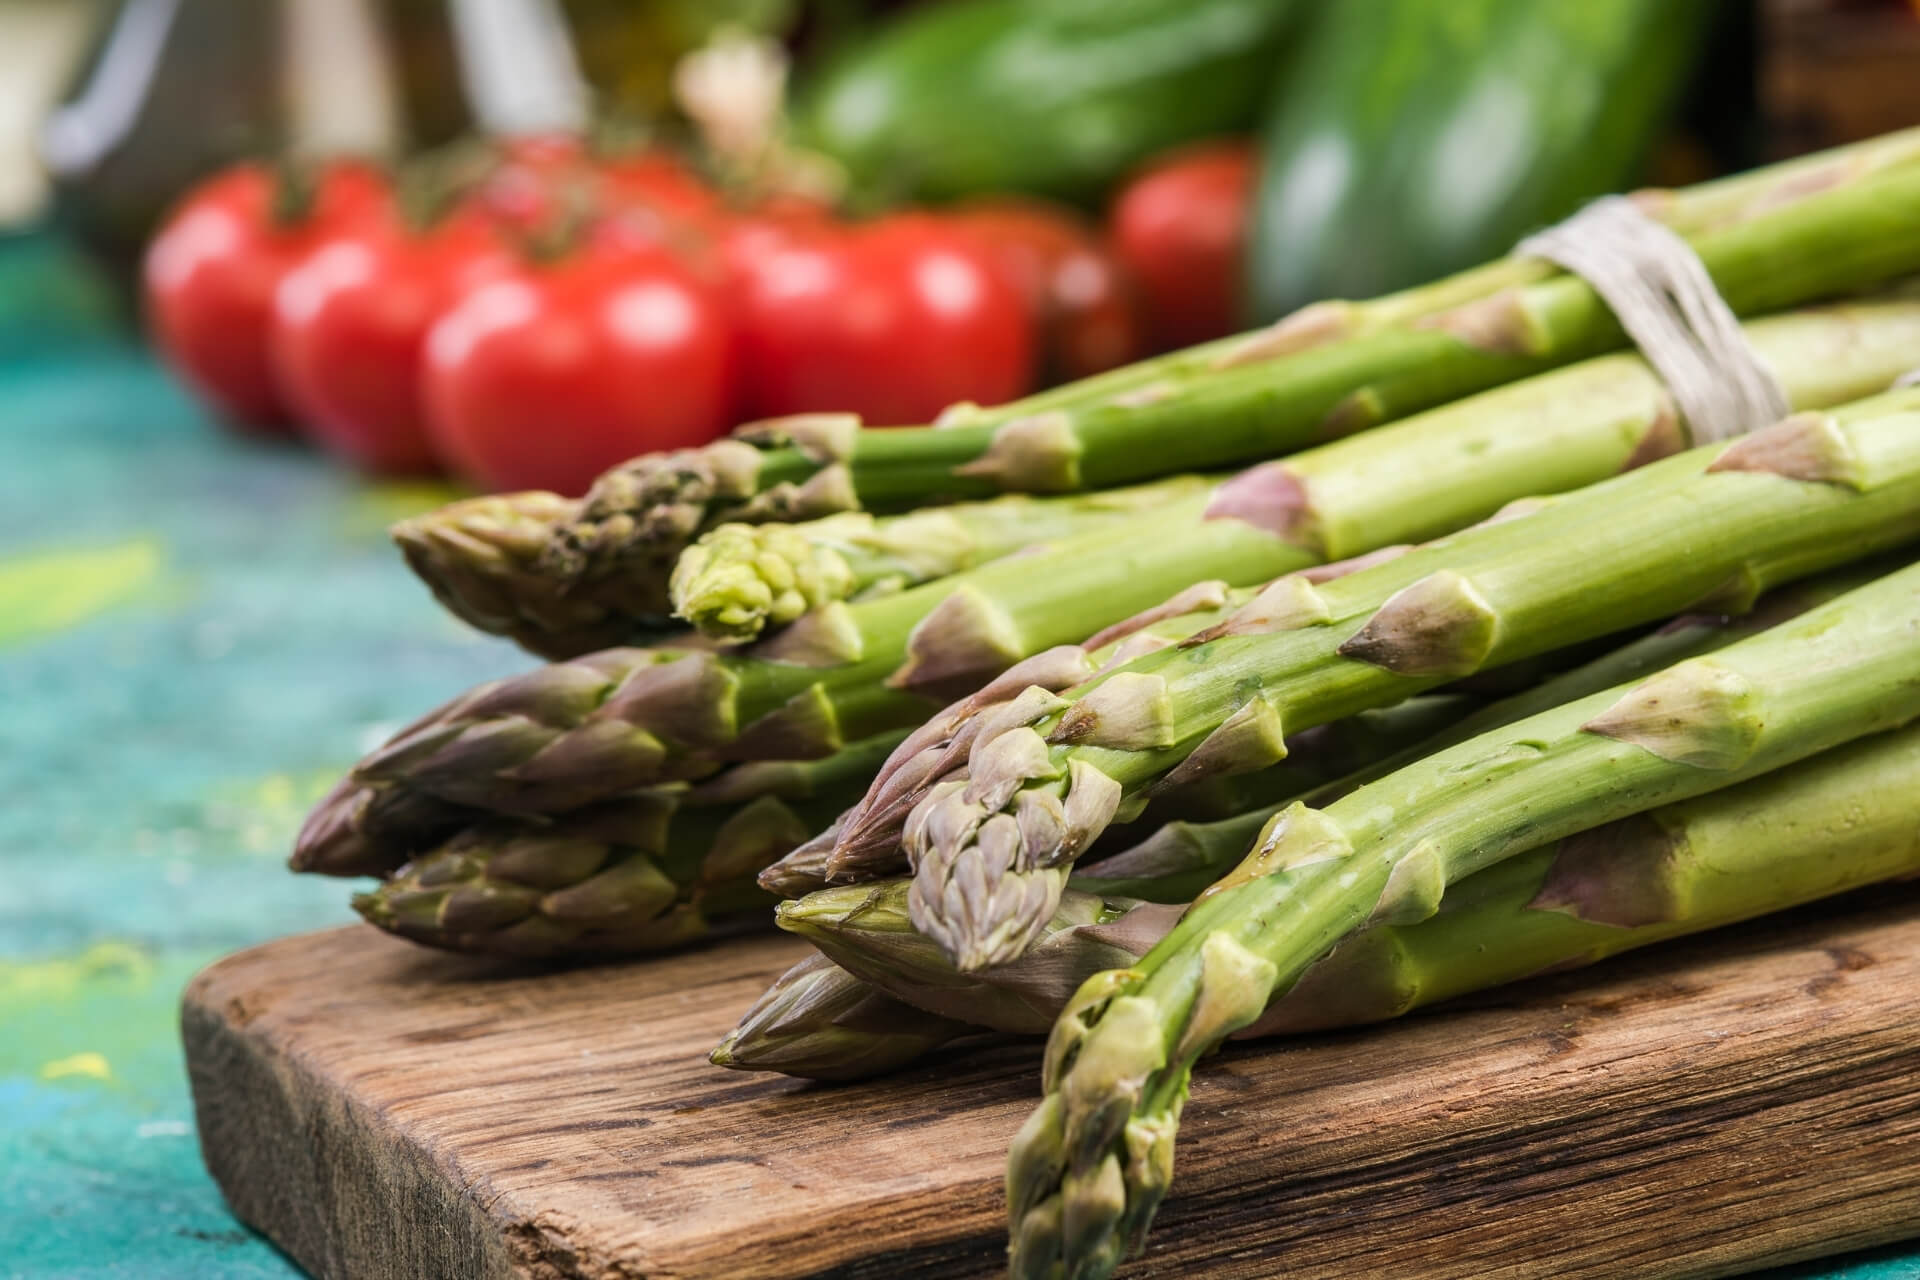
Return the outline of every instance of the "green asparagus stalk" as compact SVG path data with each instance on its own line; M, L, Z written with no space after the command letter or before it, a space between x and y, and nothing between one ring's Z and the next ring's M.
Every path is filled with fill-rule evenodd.
M1038 545L1121 524L1177 500L1190 499L1210 491L1216 480L1198 476L1177 476L1163 481L1083 495L1049 498L1014 495L881 518L852 511L800 524L723 524L703 536L680 557L670 582L672 612L708 635L731 642L751 641L767 627L784 626L824 604L927 583Z
M1007 1175L1014 1276L1086 1277L1109 1274L1129 1242L1138 1244L1170 1182L1175 1134L1192 1064L1224 1038L1256 1022L1274 993L1291 986L1313 962L1366 923L1405 925L1429 918L1449 885L1526 849L1736 784L1920 717L1920 571L1918 564L1709 656L1689 660L1623 690L1602 692L1441 751L1316 810L1296 804L1272 822L1248 858L1137 964L1091 978L1076 993L1048 1039L1044 1102L1016 1137ZM1860 473L1878 473L1901 443L1856 428L1829 438L1851 440ZM1908 417L1900 421L1909 440L1920 440L1920 417ZM1566 905L1588 901L1577 889Z
M1054 492L1111 487L1190 467L1215 468L1274 456L1625 345L1619 325L1584 280L1551 273L1455 303L1447 286L1431 292L1454 304L1354 338L1328 341L1351 313L1322 309L1215 358L1204 372L1166 372L1111 394L1056 396L1047 407L955 414L941 427L864 430L851 415L813 415L758 425L704 450L637 459L600 477L579 519L558 527L543 564L573 582L646 571L699 531L722 520L812 517L848 509L885 510L1009 491ZM1805 178L1757 179L1741 216L1689 238L1728 304L1745 316L1870 287L1919 268L1920 167L1899 163L1806 192Z
M1910 727L1872 736L1754 781L1595 828L1469 876L1444 896L1439 914L1412 926L1378 926L1352 937L1303 974L1243 1035L1285 1034L1388 1019L1420 1007L1529 976L1598 961L1627 950L1776 912L1866 885L1920 874L1920 731Z
M1447 888L1433 917L1403 925L1374 925L1341 941L1233 1039L1251 1039L1384 1021L1440 1001L1786 909L1877 882L1920 874L1920 728L1910 727L1868 737L1747 783L1591 829L1488 867ZM850 998L860 988L946 1022L947 1040L983 1031L1043 1035L1081 984L1103 970L1131 968L1176 925L1182 908L1103 894L1096 876L1077 875L1039 946L1011 966L963 975L910 923L903 880L835 888L780 906L780 923L821 948L809 971L820 974L822 956L840 968L831 979ZM798 1069L772 1065L760 1044L798 1038L799 1025L762 1022L729 1036L730 1066L848 1079L871 1067L875 1074L907 1065L908 1059L870 1054L851 1036ZM1167 902L1185 890L1176 878L1145 882ZM1225 860L1222 871L1248 846L1242 841Z
M976 689L1022 659L1057 667L1064 688L1093 674L1084 654L1049 651L1155 605L1201 578L1241 585L1465 525L1530 492L1590 482L1684 444L1684 430L1656 376L1636 357L1619 354L1488 393L1388 428L1245 472L1206 497L1173 503L1118 530L1088 532L1035 555L993 562L950 578L869 601L832 603L760 644L724 654L673 646L605 650L477 690L427 716L367 758L315 811L297 843L296 865L360 859L370 845L410 852L474 820L471 809L526 815L554 814L665 781L700 776L728 758L820 758L863 736L924 721L939 700ZM1756 322L1748 332L1802 407L1829 404L1878 388L1909 366L1920 341L1920 303L1894 300L1822 309ZM1050 682L1028 667L1007 692ZM884 844L896 839L900 817L888 810Z
M1558 269L1542 259L1511 256L1435 281L1362 302L1331 300L1315 303L1264 328L1219 339L1111 370L989 409L969 404L954 405L941 419L990 426L1048 410L1107 401L1153 383L1396 328L1509 289L1549 279ZM1733 224L1761 209L1920 159L1920 127L1896 132L1679 189L1645 188L1629 196L1641 210L1683 235L1695 235Z
M817 832L845 807L900 735L892 734L865 741L824 761L738 765L695 786L655 788L565 815L556 821L496 818L464 829L404 865L386 882L354 899L354 906L369 923L411 940L449 950L543 958L603 957L660 951L726 929L766 921L773 897L754 882L765 867Z
M846 975L821 956L809 956L780 977L709 1058L716 1065L781 1073L824 1080L849 1080L884 1074L910 1063L936 1046L974 1029L902 1004L866 985L846 981Z
M1561 498L1532 514L1488 524L1321 585L1282 579L1225 624L1115 668L1064 695L1035 698L975 738L960 776L929 777L901 835L915 868L915 921L968 970L1007 962L1025 950L1052 912L1073 861L1123 809L1137 808L1152 788L1268 766L1286 755L1284 736L1483 670L1687 610L1747 608L1765 588L1898 545L1920 534L1920 394L1909 387L1829 414L1802 414L1739 441L1695 449Z

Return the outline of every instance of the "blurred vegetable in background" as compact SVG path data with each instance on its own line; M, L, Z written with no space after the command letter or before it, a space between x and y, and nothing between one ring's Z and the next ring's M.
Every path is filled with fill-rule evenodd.
M667 110L671 66L722 26L779 31L794 20L794 0L286 0L118 0L62 105L41 127L40 152L54 179L61 222L126 275L161 213L189 184L238 159L280 155L358 154L388 156L445 143L472 130L504 136L546 129L583 129L592 109L604 116L658 118Z
M553 261L525 261L464 296L440 317L426 337L423 383L434 444L455 472L494 489L539 488L581 494L600 471L636 453L703 445L733 423L737 348L717 270L700 271L645 237L630 237L615 230L570 247Z
M393 204L325 237L276 287L268 342L280 390L311 436L343 459L373 473L429 473L437 469L420 381L421 354L428 329L462 294L506 272L511 262L506 245L492 221L469 207L425 226Z
M968 202L950 213L951 220L978 239L1025 300L1028 314L1037 327L1042 383L1071 381L1127 363L1145 353L1138 303L1122 263L1103 245L1091 225L1069 208L1030 198L988 197Z
M1511 0L1372 0L1319 6L1279 76L1266 124L1251 249L1249 288L1254 317L1273 318L1321 297L1366 297L1428 280L1504 254L1524 233L1565 216L1591 197L1628 186L1694 68L1715 4L1708 0L1609 0L1572 4Z
M949 0L901 16L802 87L799 136L846 164L856 189L881 198L949 199L987 191L1025 192L1081 200L1099 199L1128 169L1169 146L1250 127L1271 90L1277 53L1302 6L1290 0Z
M310 168L291 166L276 172L257 165L242 165L197 188L170 217L147 253L145 278L147 309L155 339L176 368L232 421L256 428L285 427L290 409L277 384L269 359L268 328L275 292L283 277L332 232L362 217L389 198L383 178L366 166L342 162Z
M897 215L847 229L821 229L795 238L749 267L739 301L750 403L755 417L830 410L854 412L875 424L927 421L957 399L994 403L1013 398L1027 388L1033 366L1034 339L1024 300L973 236L929 216Z
M1249 203L1256 178L1254 147L1241 140L1199 145L1153 162L1123 188L1113 204L1111 218L1115 252L1142 292L1153 348L1165 351L1229 333L1241 325Z

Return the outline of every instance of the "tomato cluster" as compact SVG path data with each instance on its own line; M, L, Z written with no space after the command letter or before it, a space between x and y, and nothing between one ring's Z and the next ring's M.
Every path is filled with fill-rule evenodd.
M1205 161L1188 188L1214 204L1177 217L1126 216L1132 193L1121 195L1112 242L1068 210L1014 197L849 222L800 197L732 203L672 156L655 150L607 160L561 138L518 142L429 218L377 170L343 161L294 175L243 165L190 192L149 248L145 287L153 334L170 363L224 416L253 431L300 429L332 451L373 473L453 471L484 487L582 491L604 468L643 451L703 444L745 419L814 411L852 411L872 424L927 422L953 402L1001 403L1046 380L1079 378L1139 357L1151 346L1229 331L1238 254L1220 255L1220 226L1235 225L1247 184L1222 197L1217 154L1177 158L1136 185L1181 190L1180 171Z

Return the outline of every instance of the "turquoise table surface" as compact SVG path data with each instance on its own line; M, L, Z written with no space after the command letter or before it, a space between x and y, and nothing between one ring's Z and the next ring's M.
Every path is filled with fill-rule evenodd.
M355 756L404 720L472 683L529 665L510 647L468 634L438 612L383 539L385 524L442 496L426 487L371 487L296 449L239 442L218 432L141 348L101 332L94 298L66 280L46 247L0 242L0 1275L15 1277L288 1277L297 1269L230 1216L200 1163L176 1027L178 993L195 970L222 954L275 936L350 921L344 883L290 876L281 861L303 811ZM1771 1273L1827 1280L1920 1279L1920 1248L1909 1247Z

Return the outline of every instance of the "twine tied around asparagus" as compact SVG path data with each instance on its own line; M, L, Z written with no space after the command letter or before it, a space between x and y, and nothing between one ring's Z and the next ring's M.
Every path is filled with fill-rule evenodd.
M1629 198L1612 195L1593 201L1566 220L1519 242L1517 254L1546 259L1582 277L1609 306L1625 331L1663 379L1690 428L1695 445L1731 438L1785 417L1792 409L1779 379L1747 341L1732 310L1718 292L1709 273L1686 240L1642 212Z

